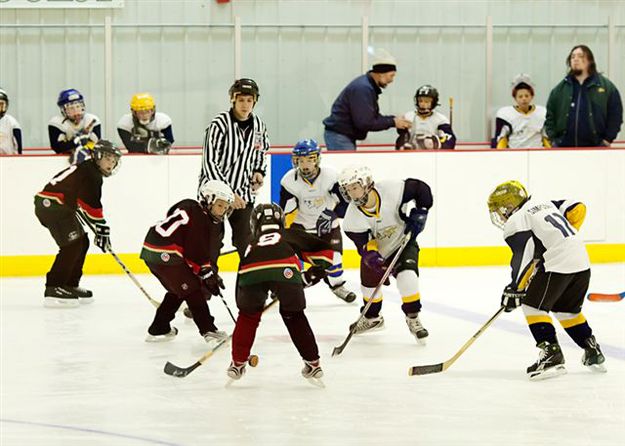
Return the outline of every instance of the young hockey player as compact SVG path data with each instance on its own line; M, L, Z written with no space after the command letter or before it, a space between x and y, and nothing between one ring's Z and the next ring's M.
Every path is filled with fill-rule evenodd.
M199 332L206 342L218 342L228 337L225 332L218 330L210 313L202 287L211 295L219 295L225 287L222 280L218 274L217 263L224 235L222 221L232 210L234 195L230 187L221 181L211 180L203 184L199 192L199 202L191 199L185 199L175 204L168 210L166 218L149 229L140 256L167 291L148 330L147 342L158 342L172 340L179 331L169 325L184 300L187 304Z
M357 334L383 328L384 320L380 313L383 298L381 290L375 297L371 295L383 276L385 271L403 240L404 234L411 233L411 240L403 250L393 271L402 300L402 310L406 316L406 322L410 331L419 343L424 343L428 333L419 320L421 305L419 289L418 255L419 248L415 238L424 229L428 211L432 207L433 199L430 188L425 182L410 178L403 180L384 180L374 184L371 171L366 167L357 167L344 169L339 176L339 182L343 195L350 200L343 224L346 235L354 242L361 257L360 274L364 303L374 299L364 317L360 319L356 326L349 327Z
M280 303L280 313L292 340L304 362L302 376L317 385L323 385L319 380L324 376L319 361L319 352L314 335L304 312L306 305L303 286L315 284L320 278L314 274L316 269L309 269L304 275L300 271L300 260L284 233L284 213L277 204L259 204L253 211L251 217L252 240L244 257L239 266L237 281L236 301L239 313L232 339L232 361L226 373L232 380L238 380L244 374L261 316L263 307L269 292L273 292Z
M505 240L512 250L511 270L512 282L504 288L501 303L509 312L521 305L531 332L540 351L538 360L526 369L530 380L541 380L566 373L564 366L565 362L549 312L553 314L576 344L583 349L582 363L594 371L605 372L605 359L593 335L592 329L581 312L590 277L590 263L585 247L577 232L585 218L586 208L582 203L570 201L540 201L531 198L522 184L516 181L508 181L497 186L487 199L492 223L503 230ZM518 290L520 282L531 274L533 267L537 271L525 290Z
M9 106L9 98L6 92L0 88L0 154L22 154L22 134L20 125L14 117L7 113Z
M174 141L171 118L166 114L161 112L157 112L154 99L149 93L138 93L131 97L130 106L131 113L125 114L120 120L117 125L118 134L129 153L143 153L166 154L168 153Z
M78 90L68 89L60 92L57 103L62 116L53 116L49 122L48 129L51 148L57 153L66 153L70 155L70 163L83 161L90 156L94 145L101 137L101 124L98 117L85 111L85 105L84 98Z
M414 98L416 110L408 112L403 117L412 123L411 129L405 130L398 130L399 135L396 141L396 150L432 149L454 149L456 141L449 119L442 114L434 110L439 104L439 94L436 88L429 85L423 85L417 89Z
M48 307L75 307L82 303L88 303L92 301L93 292L79 287L79 283L85 258L89 245L89 240L76 214L79 210L82 217L94 228L95 234L94 243L105 253L110 247L110 229L104 218L101 201L103 178L111 176L120 166L121 152L108 140L100 140L94 146L92 160L76 165L71 165L56 175L35 197L35 213L41 224L49 230L59 248L59 252L47 276L44 297L44 305Z
M298 141L292 151L292 159L293 169L289 170L281 180L280 203L286 214L287 226L294 229L298 229L314 234L330 243L334 251L334 263L327 271L327 276L325 280L335 295L346 302L353 302L356 298L356 294L347 289L343 278L342 257L342 237L338 218L343 217L347 204L340 193L338 183L338 173L333 169L320 166L321 150L316 141L312 139Z
M549 142L543 133L546 114L545 107L532 104L534 96L534 85L529 76L524 74L519 74L512 80L512 95L517 105L503 107L497 111L495 137L491 145L497 149L550 147Z

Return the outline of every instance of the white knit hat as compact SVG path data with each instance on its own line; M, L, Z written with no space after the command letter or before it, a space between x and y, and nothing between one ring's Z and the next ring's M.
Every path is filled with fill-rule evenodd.
M396 71L396 60L387 50L383 49L379 49L374 53L372 60L372 71L379 73L384 73L392 71Z

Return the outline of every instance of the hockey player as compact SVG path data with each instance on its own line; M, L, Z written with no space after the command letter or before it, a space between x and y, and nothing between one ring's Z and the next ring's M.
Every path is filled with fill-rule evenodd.
M328 269L326 281L335 295L346 302L353 302L356 298L356 294L347 289L343 278L342 257L342 237L338 219L344 215L347 204L339 191L337 171L328 167L320 167L321 150L316 141L312 139L298 141L292 151L292 159L293 169L289 170L281 180L280 205L285 211L287 221L291 220L290 228L302 230L314 234L330 243L334 251L334 261L332 266Z
M519 74L512 80L512 95L517 105L503 107L497 111L495 136L491 145L497 149L551 147L550 143L544 134L544 126L546 114L545 107L532 104L534 96L534 85L529 76L525 74Z
M201 336L208 342L218 342L227 338L227 334L217 329L206 302L203 286L210 295L219 295L225 287L222 280L218 274L217 263L224 235L222 221L232 210L234 195L229 186L220 181L211 180L204 183L199 192L199 202L191 199L185 199L175 204L168 210L166 218L149 229L140 256L167 291L163 300L157 310L153 321L148 329L147 342L158 342L172 340L179 331L169 325L184 300L186 302Z
M414 98L416 110L408 112L403 117L413 123L409 130L398 130L399 135L396 141L396 150L432 149L454 149L456 141L449 119L442 114L434 110L439 104L439 94L436 88L429 85L423 85L417 89Z
M78 90L68 89L60 92L57 103L62 115L52 117L48 125L48 131L51 148L57 153L66 153L70 155L70 163L81 162L90 156L95 143L101 138L101 124L98 117L85 111L84 97Z
M339 176L339 184L344 195L350 201L343 223L345 233L354 242L361 257L360 274L364 305L373 298L373 303L356 325L349 328L356 334L383 328L384 320L380 313L383 298L382 293L372 296L374 290L382 278L386 268L394 256L405 234L411 232L411 240L402 252L392 274L396 279L398 289L402 299L402 310L405 314L408 327L419 343L424 344L428 333L418 318L421 307L419 288L418 254L419 248L415 238L424 228L428 212L434 202L430 188L425 182L410 178L403 180L384 180L374 184L371 171L366 167L357 167L344 169Z
M303 377L310 380L315 384L320 384L318 380L324 375L319 362L319 353L315 338L304 311L306 304L304 293L304 286L319 279L310 275L311 269L304 274L300 273L300 260L291 246L284 237L284 213L277 204L260 204L255 207L251 216L252 239L246 253L239 266L237 281L236 300L239 313L232 339L232 360L227 372L228 376L234 380L240 379L245 371L260 320L263 307L269 291L273 292L280 303L280 313L292 340L304 362L304 367L301 372Z
M44 297L44 305L48 307L75 307L82 303L88 303L92 301L93 292L79 287L79 283L85 258L89 245L89 241L76 215L77 211L94 228L95 236L94 243L105 253L110 247L110 229L104 218L101 201L102 177L108 177L115 173L120 165L121 152L108 140L99 140L94 146L90 162L71 165L56 175L35 197L35 213L41 224L49 230L59 248L59 252L47 276Z
M250 240L250 217L254 204L255 193L263 184L266 168L266 154L269 149L269 140L265 124L253 111L259 99L259 87L253 79L242 78L235 81L229 89L231 106L230 110L219 113L212 121L206 131L203 148L202 168L199 180L200 187L204 182L212 179L223 181L231 187L235 195L234 211L228 220L232 229L232 243L237 250L240 258L242 258Z
M503 230L505 240L512 250L512 281L503 291L501 303L508 312L521 305L533 336L540 351L538 360L526 369L530 380L539 380L565 374L564 359L549 312L553 313L573 341L583 349L582 363L594 371L605 372L605 359L589 325L581 311L590 278L590 263L584 245L577 232L585 218L586 208L582 203L570 201L540 201L531 198L522 184L516 181L508 181L497 186L487 199L492 223ZM525 290L518 290L522 280L530 275L532 267L536 269L534 276Z
M9 103L9 98L6 92L0 88L0 154L22 154L22 134L20 125L14 117L6 113L8 111Z
M118 134L129 153L143 153L166 154L168 153L174 141L171 118L166 114L161 112L157 112L154 99L149 93L138 93L131 97L130 106L131 113L125 114L120 120L117 125Z

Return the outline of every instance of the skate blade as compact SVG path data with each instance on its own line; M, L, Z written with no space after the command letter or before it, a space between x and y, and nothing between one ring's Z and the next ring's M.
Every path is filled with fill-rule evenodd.
M418 345L422 346L426 346L427 344L427 337L419 338L415 336L416 340Z
M230 376L224 386L226 388L230 388L234 383L239 381L241 379L239 378L232 378Z
M536 374L528 376L531 381L538 381L557 377L563 375L567 373L566 368L562 365L558 365Z
M324 382L319 378L305 378L309 383L316 387L323 388L325 388L326 387Z
M80 306L78 299L72 300L63 299L59 299L52 297L44 297L44 307L49 308L59 309L68 308L76 308Z
M164 336L162 335L156 336L148 334L145 339L145 342L152 343L160 343L172 341L176 337L174 336Z
M607 371L607 369L603 363L602 364L598 364L588 365L586 366L591 372L596 373L606 373Z
M79 300L79 304L85 305L90 304L91 304L94 302L94 298L92 297L80 297Z
M371 333L383 330L385 328L383 323L380 325L375 327L364 331L354 333L354 336L357 336Z

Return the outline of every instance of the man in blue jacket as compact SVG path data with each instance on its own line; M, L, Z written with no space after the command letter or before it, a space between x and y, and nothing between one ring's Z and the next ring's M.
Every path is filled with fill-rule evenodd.
M381 50L374 60L371 70L351 81L342 91L332 105L331 115L322 121L325 127L324 138L328 150L356 150L356 140L364 140L369 131L380 131L395 127L399 129L407 129L411 128L411 122L401 117L381 115L379 111L378 98L384 88L393 82L396 72L396 61L388 52Z
M572 49L567 58L568 74L551 92L547 103L545 129L553 147L578 147L609 146L616 138L623 120L623 108L619 92L613 83L597 71L596 65L592 51L586 45L577 45Z

